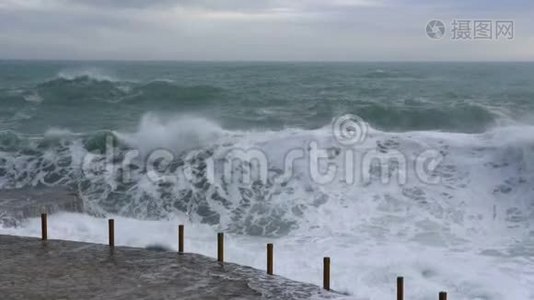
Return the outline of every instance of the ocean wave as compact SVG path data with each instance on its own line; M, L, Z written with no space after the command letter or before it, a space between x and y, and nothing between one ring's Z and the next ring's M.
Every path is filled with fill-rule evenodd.
M375 79L385 79L400 78L405 77L410 75L406 73L397 72L390 70L376 69L367 72L361 75L362 78Z
M47 105L51 104L56 105L62 104L65 105L83 105L94 103L97 105L119 103L137 103L141 102L152 103L159 103L206 104L205 100L215 99L223 90L215 86L202 85L186 86L177 84L171 81L162 80L158 80L142 83L114 80L86 75L80 75L73 77L65 77L61 76L41 83L34 88L25 92L24 100Z
M251 126L259 126L276 129L298 125L307 128L315 128L332 118L340 112L358 114L375 127L385 131L428 130L481 133L499 124L514 124L518 118L512 117L518 114L511 105L505 107L489 104L484 101L469 101L464 94L447 91L440 95L415 98L409 95L401 95L398 100L389 90L383 93L378 85L363 85L350 91L332 96L320 96L303 90L303 96L294 96L290 99L285 99L281 96L258 93L220 86L205 84L187 84L166 79L157 80L131 81L87 71L80 71L67 74L62 74L29 87L0 90L0 99L4 105L1 112L9 118L20 112L20 116L31 116L55 119L60 118L68 119L65 114L77 113L79 106L88 114L87 119L99 118L103 111L107 112L116 110L125 111L125 115L133 114L133 119L117 117L128 124L134 123L137 118L147 111L190 112L206 113L236 128L247 128ZM69 121L52 123L53 126L70 126ZM374 70L380 74L391 71ZM92 129L93 124L81 124ZM530 122L527 116L520 119ZM528 110L523 110L523 114L528 114ZM112 118L111 113L105 118Z
M108 80L96 79L87 75L83 75L69 79L61 77L56 78L39 84L35 89L46 105L51 103L58 104L63 103L72 105L75 101L76 104L83 104L85 101L96 100L113 102L127 95L123 88L122 89L118 83Z
M55 79L75 80L76 78L85 77L89 78L96 81L119 81L116 76L111 75L106 71L102 69L96 68L84 68L80 69L66 69L59 72L58 73Z
M482 105L465 103L456 103L448 105L441 105L437 106L429 105L418 105L408 101L407 105L388 106L375 103L369 103L359 106L356 113L381 128L387 128L391 130L425 130L437 128L449 131L479 133L491 128L495 126L499 120L505 120L509 119L504 113L496 114L494 110Z
M387 132L371 129L364 143L350 148L358 157L371 150L386 156L397 151L405 156L409 165L414 163L419 154L429 149L437 151L444 158L432 174L440 178L440 184L429 184L421 181L410 171L404 184L397 181L394 164L385 170L371 166L366 169L356 164L355 171L369 180L348 184L343 180L348 168L343 161L347 149L337 144L328 126L316 130L290 129L279 131L229 131L208 120L189 117L162 119L150 114L144 118L135 132L104 131L82 134L55 130L41 137L27 136L8 131L0 133L0 189L44 185L66 185L77 191L91 214L115 214L143 219L165 219L177 213L186 214L192 222L209 224L233 232L261 236L284 235L297 230L311 230L316 227L340 230L363 228L386 235L393 234L394 226L402 226L411 239L428 244L461 240L476 233L483 234L489 227L515 234L514 228L529 226L528 220L534 213L534 205L529 197L534 183L534 143L527 137L534 136L534 127L498 127L479 134L467 134L427 131ZM225 178L210 178L210 161L228 160L228 153L236 149L243 150L258 149L265 153L269 161L267 180L236 181ZM285 176L285 157L293 149L309 150L310 142L316 142L329 153L329 162L338 166L340 171L333 180L319 184L308 173L310 166L306 160L296 160L290 177ZM148 155L155 150L168 150L169 160L156 161L152 166L160 176L154 179L145 163ZM242 161L232 168L232 174L241 172L248 164ZM331 219L328 212L345 212L337 219ZM389 181L384 184L381 180L384 174ZM362 217L350 218L354 213Z

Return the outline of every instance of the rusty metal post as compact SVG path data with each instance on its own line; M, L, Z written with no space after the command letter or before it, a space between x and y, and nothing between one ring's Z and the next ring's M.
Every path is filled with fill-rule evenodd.
M442 291L442 292L439 293L439 300L447 300L447 293Z
M272 243L268 243L267 246L267 274L272 275L274 274L274 268L273 261L274 257L273 252L273 245Z
M179 225L178 230L178 251L179 253L183 253L184 251L184 225Z
M217 253L217 258L219 262L224 262L224 233L218 233Z
M48 236L47 235L47 215L46 213L42 213L41 216L41 227L42 235L41 239L44 241L46 241Z
M397 300L404 300L404 278L402 277L397 277Z
M324 257L323 262L323 288L326 290L330 290L330 257Z
M109 240L109 245L110 247L114 247L115 245L114 238L115 240L114 222L114 219L109 219L108 222L108 226L109 236L108 234Z

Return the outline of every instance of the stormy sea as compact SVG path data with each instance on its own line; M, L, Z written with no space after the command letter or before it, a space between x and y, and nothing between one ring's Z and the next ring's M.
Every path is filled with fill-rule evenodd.
M175 251L177 224L185 224L187 251L215 257L216 232L226 232L227 261L265 269L265 243L275 244L275 273L291 279L322 285L322 257L332 257L332 288L352 299L394 299L396 276L404 276L407 299L437 299L437 291L446 290L452 299L507 300L534 299L534 63L313 63L41 61L0 61L0 193L22 198L36 190L67 191L84 203L78 211L59 211L49 216L49 238L106 243L106 218L113 217L116 221L116 244L143 247L154 245ZM0 210L0 234L40 236L40 221L36 216L24 217ZM347 135L359 135L357 141L343 142L335 127L348 115L357 126L344 128ZM54 193L47 192L45 202L54 202ZM320 152L321 158L316 166L311 156Z

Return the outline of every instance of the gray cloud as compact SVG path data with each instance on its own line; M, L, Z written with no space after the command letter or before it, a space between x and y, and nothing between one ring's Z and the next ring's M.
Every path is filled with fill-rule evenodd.
M156 0L152 1L130 0L52 0L44 2L25 0L6 0L0 3L0 58L99 59L258 60L533 60L534 56L529 50L534 47L534 23L527 10L515 7L510 3L501 3L496 0L480 1L486 9L476 7L474 0L459 1L387 0L266 0L262 1L244 0ZM514 18L518 30L515 40L505 42L462 42L446 40L436 41L425 37L424 28L428 20L436 18L446 21L462 16L486 18L496 18L503 14L503 18Z
M165 8L176 7L196 9L211 11L257 12L262 12L291 9L302 11L320 11L325 12L331 10L339 11L349 9L356 7L368 6L384 2L386 0L332 0L328 1L316 0L239 0L155 0L151 1L139 0L60 0L67 4L80 4L93 7L111 7L119 9L123 8L127 9L132 8L140 9L155 8Z
M62 0L63 3L67 5L70 4L80 4L88 6L101 7L107 8L111 7L116 8L136 8L143 9L141 8L160 7L167 7L172 6L178 2L177 0Z
M268 9L278 6L277 2L284 2L282 1L264 0L260 1L242 0L219 0L215 1L205 0L153 0L149 1L145 0L61 0L66 4L81 4L86 6L107 8L111 7L116 8L134 8L138 9L155 8L164 8L175 7L194 8L210 10L251 11L255 11Z

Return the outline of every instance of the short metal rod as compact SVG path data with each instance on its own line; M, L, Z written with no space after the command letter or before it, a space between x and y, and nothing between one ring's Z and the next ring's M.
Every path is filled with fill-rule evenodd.
M270 244L267 244L267 274L272 275L274 274L274 263L273 265L274 256L273 249L274 247L272 243L268 243Z
M178 252L180 253L184 253L184 225L179 225L178 230Z
M397 277L397 300L404 300L404 278L402 277Z
M42 235L41 239L44 241L46 241L48 237L47 232L47 215L46 213L42 213L41 216L41 229Z
M324 257L323 262L323 288L326 290L330 290L330 257Z
M217 252L217 258L219 262L224 262L224 233L218 233Z
M108 233L109 241L109 245L110 247L114 247L115 245L115 236L114 223L114 219L109 219L108 222L108 227L109 235Z

